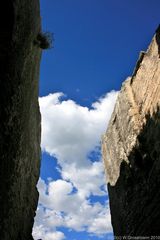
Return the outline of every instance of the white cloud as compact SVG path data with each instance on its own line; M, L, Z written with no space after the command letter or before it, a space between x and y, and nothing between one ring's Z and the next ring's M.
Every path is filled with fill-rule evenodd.
M69 168L65 165L63 168L62 175L63 179L71 181L78 190L79 191L79 195L83 198L89 197L91 194L94 195L103 196L101 195L106 195L106 193L105 191L100 189L102 185L104 185L105 184L104 169L103 165L101 161L97 161L99 162L95 162L91 163L91 161L89 165L90 166L78 168L73 164L71 164Z
M91 225L89 225L88 232L93 233L98 235L105 234L107 232L112 232L111 220L109 208L105 207L107 208L103 208L103 212L102 210L98 215L97 217L96 215L94 219L91 220L93 220Z
M61 101L60 99L63 95L63 93L59 93L51 94L45 97L40 98L39 100L42 117L42 150L47 152L51 155L55 155L57 158L60 164L70 163L74 163L78 167L85 166L89 164L86 160L86 155L98 145L100 140L101 135L104 131L111 115L117 94L117 92L112 91L101 98L96 102L92 104L92 109L78 105L74 101L70 100L65 100Z
M44 239L45 240L61 240L65 239L65 237L63 233L58 231L57 232L53 232L47 233Z
M39 226L35 226L33 230L33 235L34 239L39 240L37 239L48 240L64 240L65 238L65 237L64 233L63 233L59 231L55 231L47 232L47 231L44 226L40 225Z
M91 204L89 199L82 199L78 192L71 194L73 188L72 184L67 182L63 180L51 181L47 186L41 178L38 184L43 186L43 190L41 187L41 195L43 195L43 198L40 197L39 202L39 208L38 206L34 230L34 235L35 237L37 232L41 232L41 235L43 235L44 230L50 232L55 231L58 226L64 227L78 231L86 231L89 233L93 233L98 235L100 234L104 234L108 231L111 232L112 230L110 219L110 214L108 206L108 202L106 202L105 206L98 202L93 204Z
M39 238L46 240L54 239L59 240L64 239L63 233L57 231L57 227L63 227L78 231L86 231L90 234L101 235L112 231L108 201L104 204L97 202L91 204L90 199L91 196L102 196L106 195L105 179L104 174L103 165L100 159L100 155L99 151L101 135L105 130L111 115L115 102L117 96L117 92L113 91L100 98L97 102L93 103L91 109L87 107L83 107L71 100L60 100L64 93L55 93L39 99L42 118L42 150L57 158L58 163L60 166L62 179L55 181L51 181L47 184L41 179L39 180L38 187L40 193L39 206L35 220L33 235L35 240ZM90 160L89 155L91 151L95 151L94 157L94 161Z

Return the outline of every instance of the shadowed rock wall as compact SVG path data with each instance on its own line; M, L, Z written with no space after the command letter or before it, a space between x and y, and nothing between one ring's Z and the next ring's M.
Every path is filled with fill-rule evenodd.
M36 185L39 176L40 162L40 116L38 102L38 90L39 68L41 53L40 48L33 43L41 29L39 6L39 0L34 0L30 1L26 0L5 0L1 9L0 20L0 109L0 239L7 240L28 240L33 239L31 235L35 212L37 206L38 196Z
M132 76L125 81L120 92L107 130L103 137L102 144L102 149L107 179L109 194L113 229L116 236L155 236L160 235L160 108L160 50L160 28L158 28L154 37L147 51L141 53Z

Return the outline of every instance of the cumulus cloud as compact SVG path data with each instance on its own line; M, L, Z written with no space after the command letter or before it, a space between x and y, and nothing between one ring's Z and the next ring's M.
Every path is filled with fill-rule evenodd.
M33 235L34 239L52 240L64 240L65 238L65 237L64 233L63 233L59 231L47 231L45 227L42 225L38 225L40 226L35 226L33 230Z
M60 240L65 238L64 233L57 231L57 227L63 227L77 231L86 231L90 234L101 235L112 231L109 208L107 200L104 204L97 202L91 203L91 196L97 196L101 197L106 195L105 180L103 168L100 153L100 139L106 128L112 112L115 102L117 96L117 92L113 91L102 97L92 104L91 108L81 106L72 100L64 100L64 93L59 93L49 94L48 96L42 97L39 100L42 117L42 143L41 141L42 150L57 158L62 178L56 181L50 180L47 185L42 179L39 180L38 187L40 193L39 204L35 221L33 235L35 240L39 238L46 240L55 239Z
M86 155L98 145L100 140L101 135L104 131L111 115L117 94L117 92L113 91L101 98L96 102L92 104L92 108L84 107L79 105L72 100L65 100L61 101L61 97L65 95L62 93L57 93L46 96L39 99L41 114L42 112L42 150L47 152L51 155L56 156L60 164L70 163L74 163L77 167L86 166L88 162L86 160Z
M38 185L42 186L38 189L41 189L39 202L39 206L37 212L33 235L37 237L37 233L43 235L48 232L53 233L51 232L56 232L56 227L65 227L77 231L86 231L89 233L94 233L95 235L104 234L108 231L108 233L112 231L110 220L110 213L107 200L104 206L98 202L91 204L90 199L82 199L78 192L78 191L72 194L73 188L72 184L63 180L51 181L48 185L40 178Z

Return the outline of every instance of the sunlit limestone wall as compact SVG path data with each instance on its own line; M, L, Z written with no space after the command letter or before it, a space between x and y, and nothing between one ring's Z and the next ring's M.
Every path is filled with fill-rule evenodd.
M0 191L0 239L7 240L27 240L32 239L31 233L38 199L38 194L36 186L39 175L40 159L40 116L38 102L38 89L39 67L41 52L40 48L35 44L35 40L41 29L40 23L39 0L4 0L1 10L4 14L0 14L0 104Z
M125 81L120 92L107 130L103 138L102 148L109 192L112 222L115 235L122 236L126 235L137 236L147 236L160 235L160 159L160 112L159 108L160 104L160 28L158 28L147 51L141 53L132 76Z

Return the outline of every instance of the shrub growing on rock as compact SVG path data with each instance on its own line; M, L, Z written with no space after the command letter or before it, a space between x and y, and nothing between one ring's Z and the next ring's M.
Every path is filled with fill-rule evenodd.
M53 33L47 32L42 32L37 35L37 40L36 38L35 44L36 44L42 49L49 49L53 48L53 42L54 40Z

